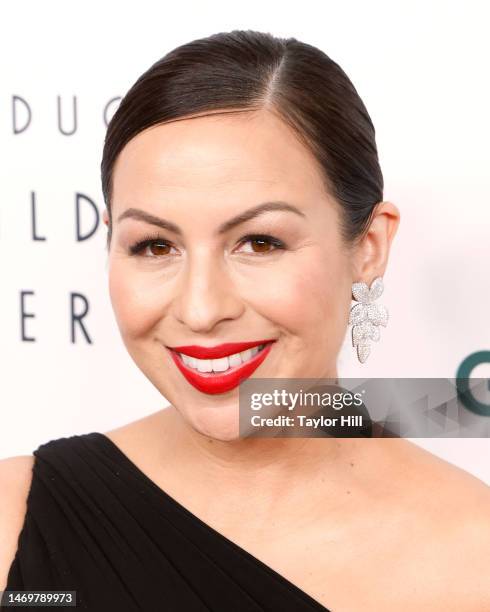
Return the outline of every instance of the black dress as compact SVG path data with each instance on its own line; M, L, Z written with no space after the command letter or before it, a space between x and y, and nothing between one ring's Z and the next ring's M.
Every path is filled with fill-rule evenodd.
M66 610L176 612L329 612L326 608L288 580L202 521L160 488L148 477L103 433L94 432L49 441L34 451L33 476L27 500L27 510L5 590L76 590L76 607L57 607ZM0 610L11 611L11 607L0 606Z

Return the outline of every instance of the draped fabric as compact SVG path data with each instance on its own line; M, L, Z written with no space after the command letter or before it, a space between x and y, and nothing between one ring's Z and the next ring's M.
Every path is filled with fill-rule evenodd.
M15 556L9 571L6 590L75 590L77 607L61 607L66 610L176 612L329 612L326 608L288 580L202 521L155 484L103 433L94 432L49 441L34 451L33 475L27 501L27 509ZM0 610L11 610L1 605Z

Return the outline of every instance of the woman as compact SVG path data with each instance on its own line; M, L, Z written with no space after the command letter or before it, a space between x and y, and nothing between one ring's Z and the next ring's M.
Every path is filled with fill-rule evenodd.
M51 440L29 455L2 461L2 578L6 589L61 589L77 591L77 606L89 610L250 611L319 610L350 611L437 610L490 611L490 583L488 579L490 495L486 484L405 440L378 438L240 438L238 434L238 390L243 378L337 378L337 356L346 333L354 283L382 279L399 219L397 207L385 201L372 121L352 84L339 66L318 49L301 42L252 31L234 31L191 42L170 52L141 76L126 95L108 127L102 162L102 182L107 211L110 295L121 336L134 362L171 405L149 416L110 431Z

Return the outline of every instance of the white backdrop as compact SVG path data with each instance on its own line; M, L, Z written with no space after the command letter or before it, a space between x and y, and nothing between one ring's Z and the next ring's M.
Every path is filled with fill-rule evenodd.
M292 36L321 48L346 70L367 107L376 128L378 149L385 180L385 198L400 207L401 221L386 274L383 301L390 311L390 322L364 365L358 364L347 337L339 362L340 377L454 377L462 360L476 351L490 350L490 187L488 182L490 122L488 9L485 2L415 1L255 2L233 4L217 1L172 3L142 1L130 7L113 0L97 4L21 3L2 7L0 127L2 170L0 209L1 315L0 457L30 453L41 443L60 436L111 429L164 407L168 403L134 365L120 338L109 300L107 281L106 229L95 213L103 210L99 168L105 131L104 111L110 119L120 98L143 71L175 46L199 37L236 28L268 31L279 36ZM490 443L488 439L421 439L416 442L490 483ZM70 311L73 293L73 311L83 315L84 330L76 324L73 342ZM474 369L472 376L490 377L490 362ZM80 213L80 232L91 237L76 241L77 199ZM33 240L32 200L35 204L35 235L43 240ZM58 99L61 111L63 135L58 126Z

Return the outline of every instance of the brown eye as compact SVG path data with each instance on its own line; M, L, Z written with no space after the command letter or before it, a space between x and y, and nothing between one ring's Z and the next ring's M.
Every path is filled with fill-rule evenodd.
M264 252L268 252L271 250L272 246L270 242L265 239L259 238L254 238L256 239L251 239L250 241L253 246L252 248L254 252L262 253Z
M143 257L149 259L166 258L166 256L171 255L172 244L161 238L149 236L129 247L129 254L133 256Z
M280 240L271 236L263 234L265 235L248 235L242 238L239 244L247 247L242 251L251 254L271 254L278 250L285 249L285 244Z
M166 243L159 243L154 241L148 244L147 247L153 255L150 256L160 257L158 256L168 255L170 252L170 245Z

